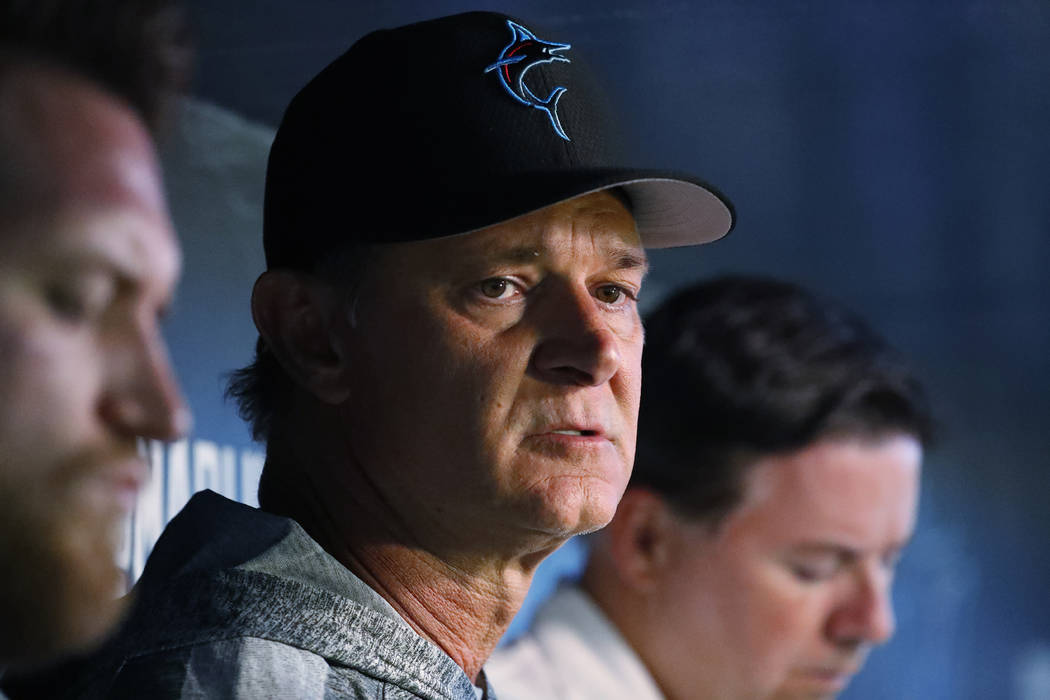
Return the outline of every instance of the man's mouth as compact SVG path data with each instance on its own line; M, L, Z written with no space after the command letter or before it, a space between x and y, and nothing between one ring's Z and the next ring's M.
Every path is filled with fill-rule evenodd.
M140 492L149 479L149 469L145 461L137 457L109 461L93 474L92 483L97 495L110 503L115 504L123 513L129 513L134 509Z
M807 673L807 677L821 685L837 692L839 692L847 686L852 678L859 670L859 666L851 666L847 667L821 667L809 669Z
M556 434L574 436L594 436L598 434L596 430L582 430L561 429L549 431L553 434Z

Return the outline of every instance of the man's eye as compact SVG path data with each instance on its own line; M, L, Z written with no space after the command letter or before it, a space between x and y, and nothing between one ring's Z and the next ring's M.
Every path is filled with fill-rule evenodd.
M600 301L607 304L619 304L624 302L630 297L624 288L617 285L602 285L595 290L595 297Z
M102 314L112 302L116 293L115 282L110 277L94 276L84 279L62 280L54 282L45 287L44 292L47 303L58 317L70 323L79 323L89 321Z
M826 580L831 578L838 572L838 566L832 563L805 563L797 562L790 565L790 570L797 580L806 583L814 583Z
M56 284L48 287L46 291L47 302L55 313L65 320L74 322L83 320L87 313L87 306L82 294L71 288Z
M506 299L513 295L517 290L513 282L505 278L493 278L482 281L479 285L480 292L486 297L493 299Z

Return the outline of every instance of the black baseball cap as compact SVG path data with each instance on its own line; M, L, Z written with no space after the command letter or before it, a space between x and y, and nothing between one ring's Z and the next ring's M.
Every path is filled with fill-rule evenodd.
M307 268L344 242L391 243L452 236L484 228L589 192L619 187L628 198L644 246L656 248L704 243L724 236L734 225L733 205L715 189L689 174L633 167L621 154L618 121L572 46L521 20L490 12L472 12L369 33L318 74L291 100L276 134L267 169L264 215L264 245L268 267Z

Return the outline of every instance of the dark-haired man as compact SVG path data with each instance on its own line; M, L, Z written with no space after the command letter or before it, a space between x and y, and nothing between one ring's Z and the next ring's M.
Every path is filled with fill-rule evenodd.
M5 2L0 5L0 284L0 592L0 669L28 664L93 643L114 624L122 608L123 575L115 563L121 525L147 472L136 446L137 438L172 439L187 429L188 416L170 370L158 323L178 277L180 254L166 208L150 129L161 116L163 100L182 83L182 31L170 2L99 0L92 2Z
M268 164L263 239L268 268L255 285L251 308L261 336L255 363L237 377L232 390L268 450L257 511L205 493L194 498L159 539L139 584L137 608L123 633L90 666L93 677L80 697L382 697L474 700L489 692L481 667L521 603L537 564L570 536L603 526L611 517L631 471L640 385L642 330L635 303L647 265L644 247L695 244L724 235L733 223L731 209L716 193L690 177L635 168L614 152L610 120L571 46L507 16L479 11L368 34L321 72L292 100L277 133Z
M834 697L861 667L870 648L892 636L894 623L890 592L895 565L914 528L921 454L931 429L922 390L900 359L856 317L794 285L764 279L726 278L691 287L670 299L648 319L637 463L630 484L610 526L596 536L580 585L564 586L544 605L526 636L495 654L487 669L504 699L686 699L751 700Z

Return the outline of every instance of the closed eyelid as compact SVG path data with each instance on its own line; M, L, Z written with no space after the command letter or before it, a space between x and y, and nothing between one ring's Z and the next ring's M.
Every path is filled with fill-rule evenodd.
M78 306L80 312L99 311L100 307L107 306L122 293L121 281L103 269L90 269L70 274L61 274L49 276L44 282L44 288L49 300L69 311Z
M833 565L837 567L848 564L855 560L855 557L849 555L836 552L827 552L823 553L811 553L792 556L792 561L805 565L818 566L822 566Z
M817 545L798 548L788 553L786 559L789 565L793 567L828 568L837 571L849 566L860 559L860 553L845 547Z

